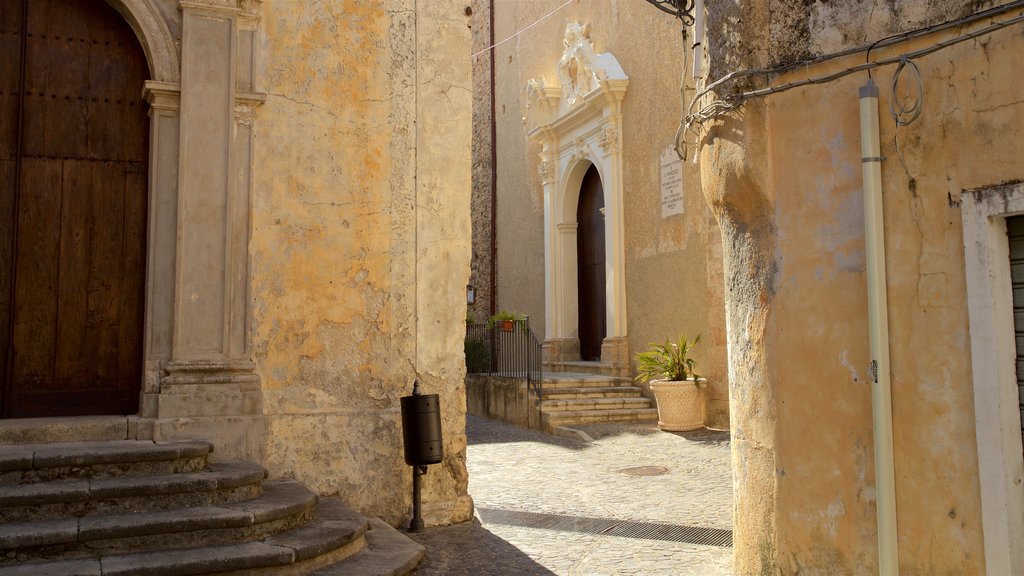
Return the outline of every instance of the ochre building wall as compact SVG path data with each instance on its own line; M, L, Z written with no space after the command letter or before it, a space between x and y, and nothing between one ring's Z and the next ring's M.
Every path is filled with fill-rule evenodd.
M737 574L878 573L875 489L858 89L868 78L863 72L828 83L791 90L746 103L741 109L704 126L701 155L704 192L723 225L730 331L736 500L735 563ZM899 561L901 574L973 574L986 572L970 345L961 201L964 191L1024 180L1024 81L1018 70L1024 42L1019 25L917 59L923 82L923 111L918 121L897 131L888 110L894 65L872 72L881 93L879 105L891 366ZM909 1L858 3L856 8L793 2L789 12L730 1L709 8L710 80L739 69L784 63L870 43L892 33L949 20L987 6ZM773 85L829 74L865 62L865 52L772 76ZM871 51L872 61L923 48L992 22L988 19L963 30L957 28ZM907 168L900 166L894 136Z
M470 250L470 33L463 3L445 0L313 3L269 0L262 4L257 84L269 95L257 118L251 252L254 355L263 387L266 434L265 464L274 476L297 477L322 494L339 494L356 508L396 524L406 520L411 510L411 469L403 462L399 397L410 393L415 378L425 393L440 394L445 458L424 477L424 516L429 525L468 520L473 512L466 492L464 367L461 354Z

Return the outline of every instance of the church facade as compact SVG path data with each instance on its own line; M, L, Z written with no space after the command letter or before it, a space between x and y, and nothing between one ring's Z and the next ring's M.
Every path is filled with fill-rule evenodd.
M459 522L472 516L466 485L462 362L447 351L459 348L469 254L470 77L468 16L457 2L316 3L246 0L116 0L32 2L4 0L2 7L2 230L3 418L68 420L93 415L123 416L133 437L159 440L201 438L214 442L218 459L255 459L277 477L298 478L322 494L340 495L360 510L398 524L409 514L410 472L402 460L399 397L411 393L414 380L441 397L446 459L425 481L425 514L429 524Z

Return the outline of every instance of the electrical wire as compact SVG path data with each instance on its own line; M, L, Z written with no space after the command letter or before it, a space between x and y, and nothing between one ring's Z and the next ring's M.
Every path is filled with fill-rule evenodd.
M688 50L686 44L687 35L685 25L682 31L683 46L682 53L682 67L683 73L681 76L680 93L681 107L685 109L686 103L686 74L688 58ZM686 155L685 131L685 116L680 121L674 139L674 149L676 153L681 159L685 159Z
M890 112L898 126L906 126L912 123L920 116L923 104L923 83L920 71L915 62L903 56L894 73L891 84L891 97L889 101ZM905 97L901 99L898 94L898 85L901 74L905 69L910 70L913 76L913 88L914 94L913 98ZM910 93L908 88L904 94Z
M903 57L894 72L890 88L889 109L896 126L893 137L893 141L896 153L902 167L907 177L911 191L916 190L916 180L911 176L900 148L898 138L900 128L912 124L922 113L924 96L923 82L919 68L913 61ZM904 97L900 97L898 88L901 75L905 69L911 72L912 82L908 82L904 91Z
M565 2L550 12L524 28L517 31L508 37L498 42L471 54L471 59L498 46L514 38L532 28L544 20L548 18L560 10L574 1L575 0L566 0Z
M1024 5L1024 0L1003 5L997 8L938 25L909 32L884 39L865 48L855 49L773 69L751 69L732 72L709 84L690 101L684 121L684 128L688 131L695 125L699 125L738 108L746 101L809 85L828 83L848 75L889 65L909 62L954 45L983 36L1024 21L1024 12L972 32L962 34L915 51L884 59L868 61L862 64L846 68L833 73L720 97L705 104L706 98L727 82L754 75L772 76L801 65L807 66L837 57L875 48L884 45L892 45L919 36L976 21L992 15L995 10L1001 14ZM701 107L694 110L699 102Z
M731 73L708 85L706 90L712 90L722 83L731 80L754 75L775 75L784 73L800 67L807 67L830 60L843 57L862 52L867 52L868 58L872 50L900 43L915 38L931 34L951 28L960 27L1024 7L1024 0L1017 0L959 18L929 26L889 36L868 44L805 60L797 61L771 68L758 68L736 71Z

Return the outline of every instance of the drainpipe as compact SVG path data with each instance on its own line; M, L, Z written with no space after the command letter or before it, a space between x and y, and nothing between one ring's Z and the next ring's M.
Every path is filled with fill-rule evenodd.
M867 276L872 387L872 406L874 441L879 574L889 576L899 574L893 444L886 283L884 233L878 112L878 89L869 77L867 84L859 88Z
M693 61L692 78L699 81L703 76L702 63L703 65L703 45L705 29L705 15L704 0L695 0L693 11L694 17L694 36L692 48L693 48Z
M495 36L495 0L490 0L488 4L489 16L489 54L490 124L490 200L489 277L489 316L497 314L496 280L497 249L496 245L497 235L496 229L497 219L497 189L496 122L495 65L496 61Z

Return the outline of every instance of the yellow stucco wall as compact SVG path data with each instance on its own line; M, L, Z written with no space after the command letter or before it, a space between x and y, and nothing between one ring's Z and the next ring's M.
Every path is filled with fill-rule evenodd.
M558 84L556 66L565 49L562 42L567 23L588 24L596 53L612 53L630 80L623 104L622 136L626 305L628 342L631 354L646 349L649 344L682 334L703 337L695 353L700 375L708 377L708 424L728 428L728 396L720 247L716 224L700 193L699 170L692 162L685 163L684 214L662 218L659 160L665 149L672 146L682 108L680 85L683 66L679 23L645 2L613 0L586 0L569 4L520 35L496 48L497 191L497 246L498 308L528 313L535 330L543 337L545 304L544 297L543 185L538 172L540 144L528 141L524 128L527 81L543 76L549 84ZM532 24L564 3L556 0L495 2L495 37L499 41Z
M440 393L446 458L424 478L424 513L428 524L462 521L471 517L471 502L466 494L462 329L465 312L464 288L469 271L470 39L463 3L445 0L352 1L315 3L267 0L262 5L258 86L269 94L258 115L252 219L252 291L255 357L262 381L267 428L266 465L274 475L298 478L322 494L337 494L357 508L396 524L410 514L411 472L402 459L399 397L409 394L417 377L425 393Z
M709 129L702 153L705 193L725 223L728 281L739 289L727 292L735 336L731 372L739 375L734 392L734 461L737 484L736 566L738 573L878 574L874 453L871 409L858 89L868 77L863 72L831 83L792 90L749 103ZM920 119L897 132L888 111L893 65L873 72L879 87L888 289L898 536L901 574L979 574L986 570L977 451L960 194L964 191L1024 179L1024 79L1019 72L1019 55L1024 53L1023 29L1017 26L917 59L923 79L924 108ZM855 12L810 8L812 53L861 44L898 30L955 17L967 9L963 6L900 2L888 19L850 25ZM775 86L864 63L865 53L799 68L771 79ZM871 52L872 61L912 51L958 34L953 30ZM897 158L895 135L914 186ZM916 15L912 22L899 21L897 12ZM827 28L849 34L841 43Z

